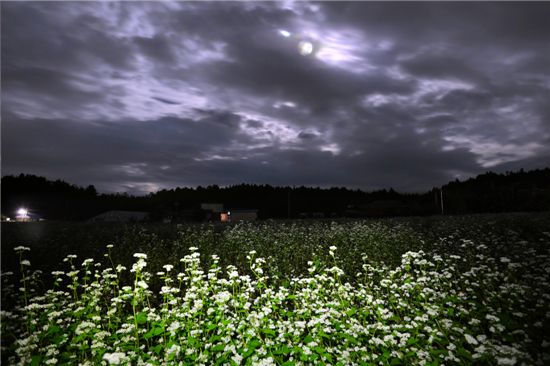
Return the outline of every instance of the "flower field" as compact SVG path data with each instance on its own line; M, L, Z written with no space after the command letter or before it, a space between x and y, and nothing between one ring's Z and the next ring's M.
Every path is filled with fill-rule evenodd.
M227 226L201 225L158 227L149 225L111 226L99 225L73 228L74 235L89 235L88 239L111 240L94 246L71 241L70 227L29 239L30 244L20 242L31 226L3 227L2 264L2 362L13 365L341 365L550 365L550 216L546 214L524 214L329 222L268 222Z

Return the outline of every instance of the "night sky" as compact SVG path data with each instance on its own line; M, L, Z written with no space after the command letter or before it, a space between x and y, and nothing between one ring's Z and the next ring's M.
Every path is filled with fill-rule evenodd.
M457 178L464 179L489 170L497 172L550 166L550 2L427 3L319 2L187 2L165 3L129 2L79 2L37 3L1 2L2 174L30 173L81 185L94 184L100 192L125 192L141 194L164 188L217 184L222 186L243 183L280 185L343 186L368 190L392 187L400 191L419 192Z

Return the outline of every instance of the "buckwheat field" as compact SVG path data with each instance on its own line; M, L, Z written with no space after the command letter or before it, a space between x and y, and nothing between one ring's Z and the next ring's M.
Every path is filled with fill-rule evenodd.
M549 365L550 357L550 216L546 214L516 214L350 221L263 222L229 225L179 225L139 224L129 225L30 223L2 225L2 363L12 365L469 365Z

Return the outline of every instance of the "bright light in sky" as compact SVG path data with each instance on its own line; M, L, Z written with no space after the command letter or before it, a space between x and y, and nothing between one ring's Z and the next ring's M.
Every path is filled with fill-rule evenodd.
M311 42L307 41L301 41L298 45L298 47L300 54L304 55L308 55L312 53L313 51L313 45Z
M26 218L28 214L28 210L24 208L19 208L17 212L18 216L22 218Z
M291 35L291 33L285 30L279 30L279 32L282 36L286 37L290 37Z

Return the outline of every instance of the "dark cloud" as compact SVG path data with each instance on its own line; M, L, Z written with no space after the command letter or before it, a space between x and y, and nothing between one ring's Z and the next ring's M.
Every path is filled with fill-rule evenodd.
M401 63L401 67L407 72L415 76L439 79L453 79L476 82L484 77L472 67L466 64L464 60L460 60L452 57L444 56L445 57L437 56L423 55L421 56L413 57Z
M171 105L177 105L181 103L167 99L159 97L154 97L152 98L162 103L168 104Z
M315 138L319 136L315 133L307 132L303 131L299 131L301 132L298 134L298 138L305 140L310 140Z
M403 191L425 190L459 176L463 178L491 169L497 171L546 166L550 160L550 42L550 3L538 2L128 2L2 2L2 174L29 172L81 184L96 184L101 190L141 192L180 185L258 183L327 186L339 185L368 189L392 186Z
M175 57L171 47L171 43L169 39L161 35L157 34L152 37L135 37L134 40L138 47L141 52L151 58L155 61L169 63L175 63Z

